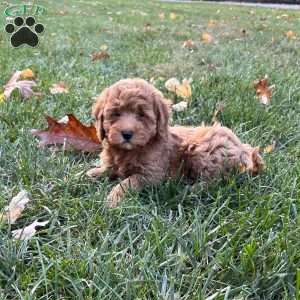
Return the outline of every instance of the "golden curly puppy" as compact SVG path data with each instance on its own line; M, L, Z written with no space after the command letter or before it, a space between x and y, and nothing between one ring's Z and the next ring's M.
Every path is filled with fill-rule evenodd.
M126 79L119 81L103 91L93 106L93 114L96 119L96 127L99 138L102 143L103 149L101 155L102 167L92 169L86 173L91 177L96 177L106 173L113 178L122 178L121 182L113 188L108 197L107 207L115 207L119 203L128 188L139 190L146 184L156 184L168 177L184 175L191 179L203 178L206 180L227 173L234 168L241 168L255 174L263 168L263 162L257 149L241 142L230 129L217 125L209 127L184 127L180 126L170 127L168 123L170 104L156 88L142 79Z

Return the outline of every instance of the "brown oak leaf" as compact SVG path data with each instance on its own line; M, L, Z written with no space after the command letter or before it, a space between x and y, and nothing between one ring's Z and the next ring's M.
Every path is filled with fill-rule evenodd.
M72 114L67 114L68 119L66 123L60 122L49 116L45 116L49 127L45 130L32 129L31 132L33 135L39 137L40 141L39 146L44 147L48 145L65 145L69 150L69 148L86 152L94 152L100 149L100 142L97 136L96 129L94 125L87 126L83 124Z

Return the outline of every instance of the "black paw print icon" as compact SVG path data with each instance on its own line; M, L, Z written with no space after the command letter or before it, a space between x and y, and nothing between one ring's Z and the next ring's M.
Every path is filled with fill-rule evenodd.
M14 47L18 47L24 44L26 44L32 47L34 47L38 45L39 40L38 35L44 32L44 27L41 23L36 24L34 17L30 16L26 18L25 23L23 18L19 16L14 19L14 24L10 23L6 25L5 30L8 34L11 34L11 45Z

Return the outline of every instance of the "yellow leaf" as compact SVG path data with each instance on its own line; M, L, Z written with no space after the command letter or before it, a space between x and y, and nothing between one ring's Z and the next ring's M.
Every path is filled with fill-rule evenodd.
M177 18L177 14L172 12L170 14L170 18L171 20L175 20Z
M100 46L100 50L103 51L107 51L108 49L108 45L106 44L104 44Z
M178 96L183 98L187 98L191 97L192 93L190 84L190 80L184 79L181 84L176 78L170 78L167 82L166 80L165 86L169 91L173 92Z
M216 26L217 24L218 23L214 20L209 20L208 25L207 24L208 28L212 28Z
M209 33L203 33L201 39L203 43L207 44L212 43L214 39L213 38Z
M36 77L35 76L35 75L33 71L30 69L28 68L21 71L21 76L19 76L23 79L27 79Z
M275 140L273 143L265 147L263 150L264 153L272 153L274 151L276 144Z
M0 96L0 104L5 101L5 97L4 93L1 93Z
M177 87L176 92L177 95L183 98L187 98L191 97L192 93L190 83L187 79L185 79L181 82L183 83Z
M287 34L285 34L288 39L292 40L296 39L296 35L293 31L289 30L289 31L285 33Z

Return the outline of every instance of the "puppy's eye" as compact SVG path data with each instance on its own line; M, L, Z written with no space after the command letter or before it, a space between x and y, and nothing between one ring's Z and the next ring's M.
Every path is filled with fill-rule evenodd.
M144 112L139 112L138 115L140 118L146 117L145 116Z

